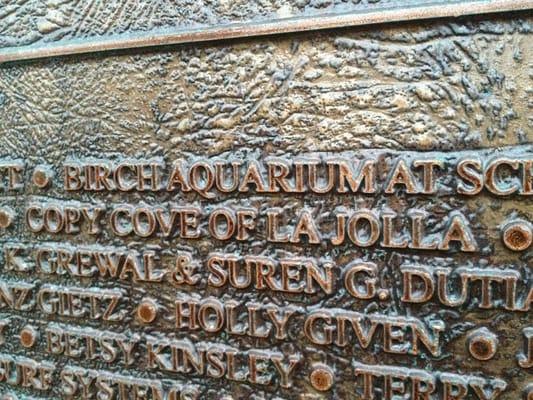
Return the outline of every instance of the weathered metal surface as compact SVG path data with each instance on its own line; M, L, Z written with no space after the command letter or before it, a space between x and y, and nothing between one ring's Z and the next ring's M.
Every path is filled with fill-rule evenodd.
M18 60L121 49L266 35L389 22L533 9L533 0L456 0L452 1L430 0L366 0L348 1L344 0L260 1L190 1L177 4L173 1L161 0L152 2L148 5L144 2L130 2L122 0L108 1L103 6L99 1L89 0L76 3L57 1L20 0L5 5L0 11L0 63Z
M526 13L353 28L262 38L6 64L0 67L0 242L0 395L21 399L402 399L531 399L532 316L533 139L531 113L533 19Z

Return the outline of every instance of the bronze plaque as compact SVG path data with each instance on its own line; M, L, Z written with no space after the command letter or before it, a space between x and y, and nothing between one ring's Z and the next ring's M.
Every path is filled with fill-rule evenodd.
M533 400L533 328L533 132L533 30L530 1L207 1L71 1L12 1L0 7L0 399L190 400L194 399Z

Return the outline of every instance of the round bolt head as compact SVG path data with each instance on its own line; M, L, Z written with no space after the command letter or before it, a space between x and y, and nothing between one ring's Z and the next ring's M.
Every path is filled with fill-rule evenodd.
M334 380L334 376L333 372L330 367L321 364L314 366L314 370L310 373L310 380L311 384L316 390L321 391L326 391L330 389L333 385Z
M503 235L503 241L506 247L514 251L523 251L530 247L533 242L533 231L531 226L529 223L522 221L516 221L509 224L504 228Z
M489 360L493 358L497 351L498 345L498 341L497 336L486 328L481 328L475 330L469 334L468 339L468 349L470 353L475 359L484 361Z

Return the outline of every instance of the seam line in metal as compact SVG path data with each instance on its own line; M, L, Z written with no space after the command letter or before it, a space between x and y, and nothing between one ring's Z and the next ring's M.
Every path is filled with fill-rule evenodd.
M488 0L483 2L477 1L469 1L462 3L410 7L402 9L398 8L368 12L355 12L343 14L331 14L322 16L302 17L245 23L226 24L207 28L175 29L170 28L164 31L156 31L134 35L128 34L86 39L74 39L62 42L51 43L40 46L20 46L0 49L0 63L51 57L126 49L143 48L156 46L210 41L309 31L354 26L358 26L392 22L420 20L433 18L454 17L502 12L521 11L533 9L533 0Z

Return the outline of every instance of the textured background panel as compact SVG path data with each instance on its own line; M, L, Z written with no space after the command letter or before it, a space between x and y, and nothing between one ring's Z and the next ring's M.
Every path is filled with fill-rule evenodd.
M60 167L67 158L99 157L108 159L160 157L169 162L176 158L221 157L263 158L269 155L285 157L316 152L379 150L393 153L430 152L452 159L478 151L484 159L497 154L532 154L532 19L524 13L519 15L356 28L262 39L172 47L158 50L65 58L0 66L0 156L7 159L25 159L29 170L38 163L48 163L60 177ZM125 325L109 325L104 328L128 334L132 331L229 344L239 348L260 347L304 354L306 361L292 390L145 372L142 362L130 368L69 361L69 364L142 376L197 383L206 390L202 398L217 399L226 393L236 399L299 399L304 392L316 396L307 398L349 399L353 397L353 376L349 369L356 362L395 365L440 371L498 377L510 383L501 399L518 399L532 374L516 365L516 349L521 347L520 329L532 324L531 313L483 312L473 306L449 311L431 303L415 308L401 303L395 290L390 302L377 304L352 300L343 289L327 298L300 298L275 294L211 289L199 293L226 299L293 304L310 311L315 307L341 307L355 311L380 312L389 315L415 315L423 320L442 318L448 323L442 357L388 355L376 350L325 348L311 345L297 328L290 331L290 340L256 343L252 339L177 333L163 323L148 328L136 325L130 316ZM380 283L393 289L400 279L399 266L413 261L436 266L511 266L531 282L532 251L519 254L508 252L498 241L499 224L513 214L533 221L532 200L496 198L485 193L472 199L442 193L435 197L345 196L254 196L216 199L212 204L282 206L288 213L306 206L325 218L334 207L423 207L435 216L428 221L430 231L438 229L447 213L455 208L468 217L480 238L481 250L474 255L433 253L418 255L404 251L323 246L218 243L207 240L192 243L155 237L145 241L106 237L32 235L17 225L14 237L26 243L52 241L57 244L111 244L132 249L152 248L161 252L163 258L175 249L186 250L202 258L212 251L328 257L343 265L351 259L373 260L380 266ZM218 3L217 7L194 1L178 11L172 2L131 10L118 1L105 8L75 3L21 1L18 7L3 7L5 46L139 30L147 30L180 20L197 23L269 16L285 7L281 2L248 2L244 10L239 2ZM194 194L110 194L76 193L65 195L58 180L46 194L48 199L68 199L112 205L124 202L156 204L191 203L207 206L207 202ZM159 298L165 304L176 296L176 288L163 285L133 285L127 282L102 281L3 273L3 279L82 286L120 287L135 301L148 293ZM500 352L494 360L485 363L468 358L464 346L465 332L477 325L488 326L500 335ZM326 361L335 368L337 381L332 391L320 396L306 381L311 361ZM32 201L45 200L40 192L28 186L22 194L3 198L17 210ZM43 359L43 347L25 350L17 342L5 343L2 352ZM348 3L302 2L298 9L307 12L348 7ZM15 328L28 322L26 313L9 314ZM61 366L68 362L63 358L47 357ZM21 16L29 19L27 25L12 22ZM12 234L0 236L3 243L15 240ZM46 398L58 398L58 386ZM36 313L35 324L45 324ZM58 318L58 322L79 323Z
M486 13L500 11L523 10L533 7L531 0L514 3L509 0L470 0L466 1L414 0L303 0L293 1L281 0L255 1L183 1L161 0L149 2L135 2L123 0L102 1L84 0L45 0L4 0L0 4L0 50L0 61L33 58L57 54L91 52L97 49L110 49L217 39L223 37L235 37L366 24L370 23Z

